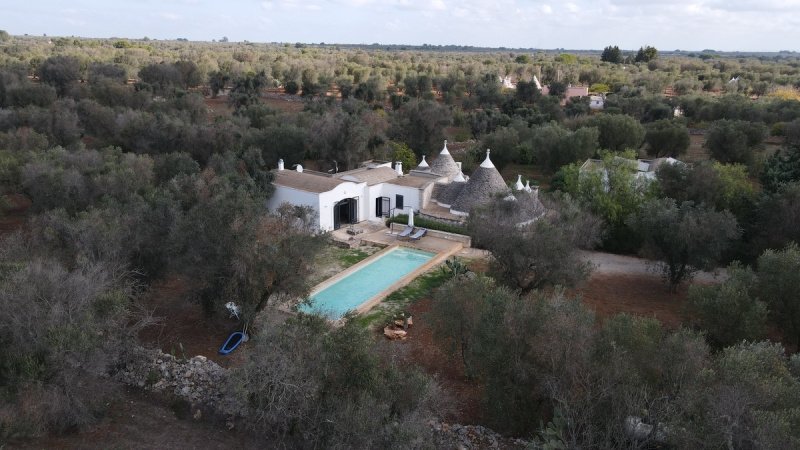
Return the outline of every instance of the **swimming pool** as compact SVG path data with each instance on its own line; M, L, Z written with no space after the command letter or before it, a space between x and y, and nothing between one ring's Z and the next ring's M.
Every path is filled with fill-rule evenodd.
M324 315L331 319L339 319L348 311L357 309L358 307L431 260L435 255L431 253L403 247L397 247L380 255L375 259L346 276L310 296L311 306L303 305L298 309L304 312L312 312Z

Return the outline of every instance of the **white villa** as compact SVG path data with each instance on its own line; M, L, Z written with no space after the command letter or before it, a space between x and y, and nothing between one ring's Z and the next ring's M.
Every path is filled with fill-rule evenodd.
M286 202L293 204L310 206L318 213L317 220L320 230L327 231L367 220L382 221L386 217L405 212L410 208L416 213L436 219L455 221L463 220L474 206L488 201L494 196L512 193L491 161L488 149L485 159L469 178L462 173L460 163L455 162L447 148L446 140L444 146L430 166L424 157L419 165L407 174L403 174L401 163L397 162L393 168L390 162L368 161L361 168L333 174L310 171L297 164L293 170L285 169L283 160L279 161L277 170L273 170L275 191L267 205L269 209L274 209ZM519 179L515 189L524 189Z

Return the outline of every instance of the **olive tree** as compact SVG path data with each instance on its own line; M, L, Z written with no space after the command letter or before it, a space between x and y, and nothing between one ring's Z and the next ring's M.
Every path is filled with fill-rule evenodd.
M413 99L405 103L392 113L390 120L389 136L395 140L406 143L415 153L419 157L424 154L429 154L440 147L444 137L444 128L452 123L451 113L447 108L433 101Z
M667 119L661 119L647 125L644 139L648 146L646 151L650 156L659 157L677 157L685 153L689 146L690 140L687 127L679 122Z
M248 358L242 366L232 370L228 388L246 412L244 422L251 428L286 448L374 448L423 447L434 439L428 421L442 413L438 386L428 377L415 369L398 363L398 355L378 346L368 331L352 319L340 327L333 327L321 316L300 314L279 325L264 330L255 338Z
M727 247L741 235L736 220L729 211L718 212L704 205L696 205L691 202L685 202L679 205L671 198L646 201L637 213L632 215L626 222L641 236L643 244L641 254L646 257L656 260L671 290L675 291L680 283L692 277L696 271L713 269Z
M786 338L796 346L800 346L800 292L797 288L800 284L800 248L797 243L791 243L784 249L779 251L768 249L758 258L758 291L761 297L769 306L773 319L781 328Z
M763 123L740 120L731 120L723 119L713 123L707 133L705 146L709 149L712 157L720 162L727 163L731 162L735 163L750 164L754 159L754 149L761 144L766 135L766 128Z
M568 196L556 197L549 201L550 212L543 216L544 206L531 194L519 193L516 200L497 199L484 207L473 210L468 218L468 225L477 244L491 252L490 271L497 279L513 288L526 292L545 286L561 285L572 286L586 279L591 270L591 264L581 259L578 254L578 248L590 248L596 245L599 235L599 220L579 208Z
M645 130L641 124L634 118L630 116L622 114L610 114L604 113L592 117L585 122L587 126L596 127L599 131L599 146L603 149L615 151L620 151L628 149L638 149L644 138Z
M43 82L53 85L57 90L59 95L64 95L69 87L74 83L81 79L82 75L81 62L76 58L72 56L67 56L60 55L53 56L45 60L38 68L38 75Z
M767 308L766 304L756 298L756 274L750 269L742 266L737 261L727 267L728 278L719 285L694 285L690 287L687 308L690 320L696 327L705 332L709 342L717 348L721 348L738 343L743 340L754 341L763 338L766 330Z
M0 300L0 376L0 441L14 434L36 434L79 429L96 421L112 396L113 387L104 379L135 340L136 332L145 322L135 314L131 302L134 290L127 272L112 264L103 262L82 264L70 269L52 258L30 257L30 246L25 245L13 252L14 243L7 239L0 244Z

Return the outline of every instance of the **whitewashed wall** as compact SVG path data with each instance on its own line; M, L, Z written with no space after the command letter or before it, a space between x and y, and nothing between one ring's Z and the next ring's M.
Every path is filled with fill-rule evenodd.
M368 212L368 205L364 205L368 202L368 192L366 183L361 183L345 182L335 187L333 190L318 194L319 198L320 229L326 231L332 230L334 227L333 213L334 207L339 201L349 198L358 198L359 221L366 219Z
M401 186L385 183L369 186L365 183L344 182L330 191L318 194L287 187L276 185L274 195L267 201L267 206L270 210L274 210L282 204L286 202L297 205L305 205L314 208L317 212L317 219L320 229L324 231L332 230L334 226L333 211L337 202L349 198L358 198L358 221L376 220L375 198L387 196L390 200L390 208L396 208L396 195L402 195L404 199L404 211L396 211L397 213L406 212L409 207L419 212L424 206L425 201L429 199L433 188L432 184L423 190L412 187Z
M422 204L422 198L421 191L419 189L412 187L401 186L385 183L380 186L382 186L382 191L380 195L391 198L391 208L396 208L396 195L398 194L404 196L404 209L406 210L410 207L417 211L421 210ZM372 206L374 211L374 203Z
M288 203L296 205L310 206L319 212L319 200L317 194L307 192L291 188L276 185L274 193L267 201L267 208L271 211L275 211L278 207L284 203Z

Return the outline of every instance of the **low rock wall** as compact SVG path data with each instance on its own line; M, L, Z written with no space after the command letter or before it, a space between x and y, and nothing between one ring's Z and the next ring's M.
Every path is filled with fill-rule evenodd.
M183 360L155 349L147 349L139 347L127 356L127 361L114 377L117 381L149 391L171 394L192 404L195 419L200 419L200 407L208 408L215 413L228 417L227 425L229 429L234 428L235 417L242 417L248 414L225 389L229 375L229 371L203 356L196 356L187 360ZM435 420L428 423L434 432L438 447L466 449L525 449L530 443L522 440L506 438L485 427L474 425L447 424Z
M114 378L123 383L156 392L171 393L193 404L201 404L214 407L218 405L223 397L223 387L227 384L228 370L203 356L196 356L187 360L181 360L169 354L164 353L159 350L139 348L129 355L127 362L121 370L117 372Z

